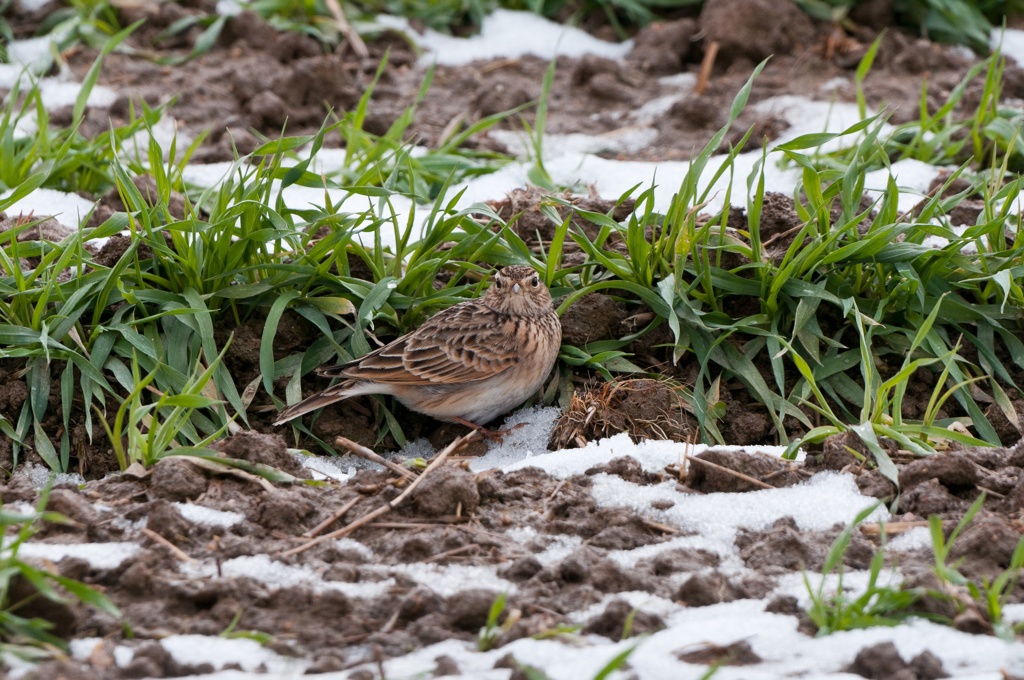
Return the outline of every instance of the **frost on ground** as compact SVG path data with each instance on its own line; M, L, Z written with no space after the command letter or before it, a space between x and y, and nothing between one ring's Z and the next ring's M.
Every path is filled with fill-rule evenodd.
M181 458L160 463L150 480L111 479L85 484L79 494L102 502L103 523L79 528L104 540L100 543L69 542L55 529L22 547L23 557L48 560L102 585L125 611L142 640L82 639L72 645L73 656L82 661L106 654L128 676L156 660L196 678L290 677L314 668L332 679L369 677L381 668L374 655L385 649L382 668L388 679L423 677L442 667L450 677L508 679L514 664L532 665L553 680L592 678L617 654L631 648L630 669L645 680L703 677L722 649L741 650L748 665L721 667L716 678L843 677L861 650L889 641L906 662L928 652L953 677L992 678L1024 670L1024 646L911 617L905 624L812 637L802 610L812 604L805 583L834 592L838 577L818 573L824 549L861 509L874 507L865 523L895 520L874 498L862 495L853 475L824 471L770 490L700 493L666 472L711 454L775 460L782 449L705 448L664 441L634 443L623 434L578 449L548 452L544 447L557 413L552 409L527 409L509 418L506 427L526 422L483 456L469 461L475 475L455 465L437 469L433 487L364 529L289 558L284 554L305 541L300 534L352 498L369 493L345 523L377 506L385 473L362 468L336 486L266 490L229 478L206 478ZM907 576L902 570L931 546L926 531L916 529L893 538L880 583L897 585ZM502 592L522 620L495 633L500 647L482 652L475 641L493 601ZM852 596L867 587L866 561L877 547L858 535L853 543L842 583ZM218 637L240 610L239 629L271 631L277 641L269 650L250 640ZM189 558L173 557L130 519L142 515L147 529L176 544ZM85 514L67 485L54 491L64 512ZM640 637L618 641L627 614ZM165 632L158 643L143 643L156 624ZM205 604L191 615L180 608L187 602ZM99 632L118 625L95 618ZM12 485L30 495L32 483ZM432 455L420 443L417 455ZM11 667L17 676L29 667Z

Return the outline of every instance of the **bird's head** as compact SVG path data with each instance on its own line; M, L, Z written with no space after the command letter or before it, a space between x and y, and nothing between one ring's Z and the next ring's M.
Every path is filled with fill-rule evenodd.
M492 284L485 296L485 302L495 310L518 315L540 315L548 312L552 306L551 295L535 270L527 266L510 266L497 271Z

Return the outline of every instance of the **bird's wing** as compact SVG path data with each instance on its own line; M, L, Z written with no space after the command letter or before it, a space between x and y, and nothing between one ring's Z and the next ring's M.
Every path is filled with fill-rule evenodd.
M492 309L474 300L465 302L438 313L416 330L357 360L344 365L321 370L322 375L395 384L418 385L439 385L468 383L496 376L519 362L520 358L513 341L519 330L516 320L500 315Z

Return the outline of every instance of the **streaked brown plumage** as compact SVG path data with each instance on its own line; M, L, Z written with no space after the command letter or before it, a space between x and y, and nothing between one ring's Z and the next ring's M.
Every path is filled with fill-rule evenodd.
M381 348L347 364L318 369L318 375L342 378L346 380L280 411L276 426L304 414L349 397L366 394L390 394L410 409L446 421L467 421L481 426L517 406L539 390L553 367L561 342L561 326L548 291L532 268L512 265L497 272L494 283L481 298L460 303L433 316L419 328Z

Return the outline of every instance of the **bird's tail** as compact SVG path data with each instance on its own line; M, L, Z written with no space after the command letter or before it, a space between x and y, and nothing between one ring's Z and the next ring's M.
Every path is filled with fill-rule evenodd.
M354 391L352 383L341 383L292 405L286 407L279 411L278 416L272 426L278 426L298 417L310 412L360 393L358 390Z

